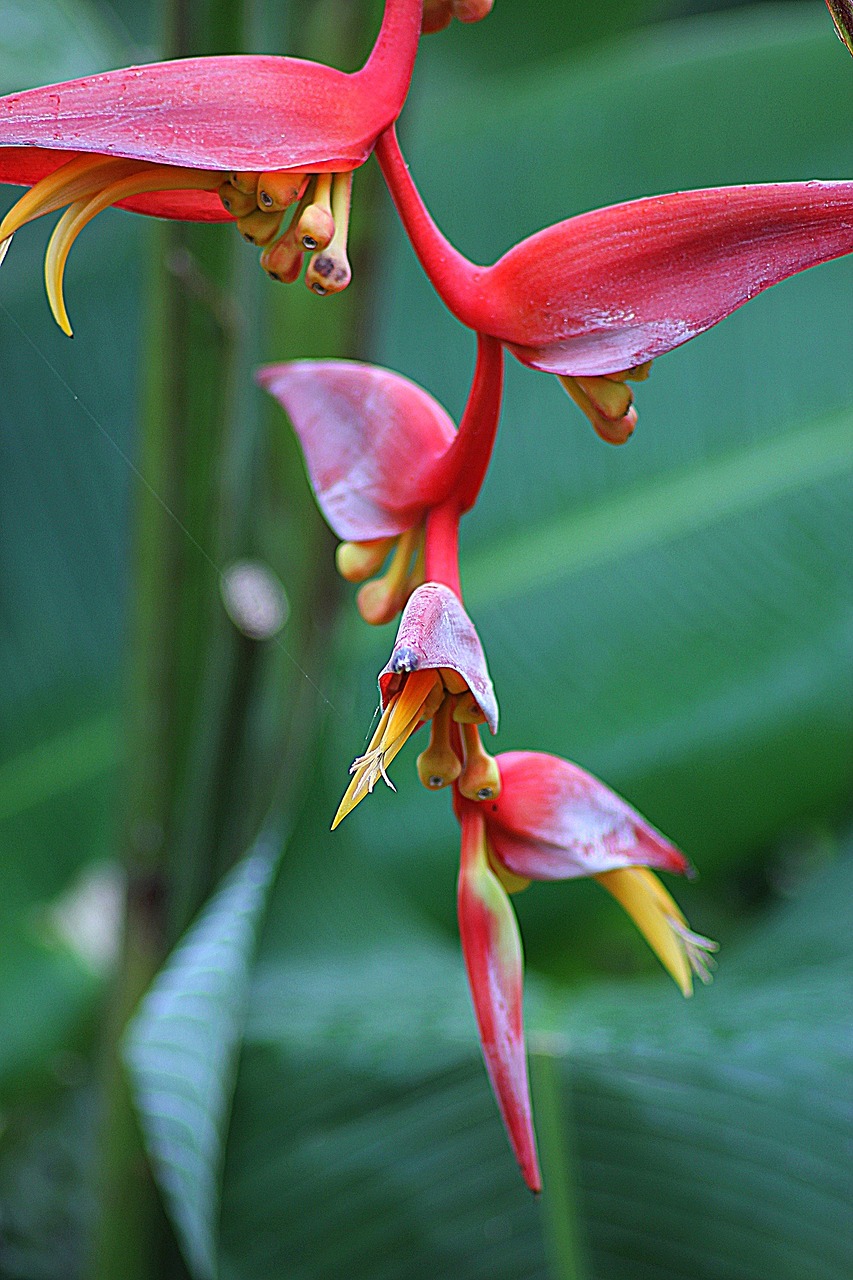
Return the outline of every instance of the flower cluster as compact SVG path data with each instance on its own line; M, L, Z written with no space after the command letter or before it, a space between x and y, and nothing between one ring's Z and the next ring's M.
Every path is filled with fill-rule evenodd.
M354 172L374 151L404 228L438 297L476 337L478 361L459 428L428 393L397 373L352 361L306 361L268 366L257 379L282 404L299 438L313 492L339 542L338 568L358 589L357 608L369 624L400 619L396 642L379 678L380 721L365 751L355 761L333 827L374 789L410 737L430 726L416 766L429 790L450 789L462 836L457 910L463 952L488 1073L519 1164L530 1188L540 1188L523 1034L521 945L510 897L533 881L593 876L624 907L686 996L695 977L707 981L715 944L695 933L653 871L687 872L685 856L604 784L570 762L528 750L489 755L480 732L498 728L498 706L480 638L463 605L458 556L459 520L474 506L489 465L501 409L504 349L532 369L554 373L605 442L624 443L637 425L631 383L646 379L654 359L707 330L762 290L797 272L853 250L853 181L787 183L682 192L642 199L570 218L521 241L490 267L471 263L434 225L401 154L394 126L405 102L421 32L440 30L455 17L472 23L488 15L492 0L386 0L381 28L367 63L352 75L302 60L265 56L195 58L131 68L0 98L0 180L29 187L0 225L0 260L19 226L64 208L48 245L44 270L49 301L59 325L72 332L63 297L64 264L76 236L97 213L111 205L171 218L234 222L245 239L262 248L261 265L273 280L294 281L305 267L305 282L318 296L339 291L351 281L346 239ZM849 39L849 6L828 2L840 32Z

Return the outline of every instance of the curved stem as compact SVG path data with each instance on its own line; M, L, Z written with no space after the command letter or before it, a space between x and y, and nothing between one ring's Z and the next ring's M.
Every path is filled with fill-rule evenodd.
M442 583L450 588L461 601L462 597L458 559L458 530L460 510L457 500L452 499L432 509L427 515L425 539L425 571L427 581Z
M375 150L384 178L404 227L421 264L430 281L450 311L469 328L479 329L485 327L477 322L477 314L482 308L480 280L487 269L476 265L455 249L437 227L416 188L400 149L393 124L378 139Z
M434 472L426 482L439 504L453 495L461 514L470 510L476 501L490 462L501 411L503 383L503 350L499 341L487 335L478 334L477 362L469 396L455 440L439 461Z
M423 0L386 0L381 27L373 48L364 66L355 74L385 102L393 105L392 122L404 103L408 90L420 37Z

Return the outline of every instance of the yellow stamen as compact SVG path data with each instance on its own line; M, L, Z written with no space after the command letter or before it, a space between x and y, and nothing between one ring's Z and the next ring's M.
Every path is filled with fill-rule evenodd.
M467 799L479 801L494 799L500 794L501 784L497 761L483 748L477 724L465 724L461 726L463 742L465 749L465 764L458 781L459 790Z
M633 393L624 381L615 381L605 377L578 377L576 381L579 387L583 390L598 412L610 421L617 422L627 413L633 401Z
M394 538L389 537L360 542L342 542L336 550L336 567L341 576L349 582L358 583L365 581L381 568L395 542Z
M453 710L453 720L459 724L465 724L478 725L486 722L486 717L472 693L468 690L456 700Z
M298 220L297 234L304 248L310 252L326 249L332 241L335 231L335 222L331 205L332 173L324 173L317 175L312 202L306 206Z
M401 534L387 572L381 577L365 583L360 589L357 596L357 606L364 620L372 625L382 625L392 620L404 606L409 594L409 574L412 557L423 537L423 526L415 526Z
M451 714L453 706L453 698L443 697L440 705L433 719L429 747L417 758L417 769L421 783L429 789L434 790L446 787L458 778L462 770L462 764L453 748L451 741Z
M577 378L567 375L558 375L560 381L566 391L589 420L597 434L608 443L624 444L633 432L636 421L636 413L632 408L633 394L623 383L604 378ZM588 392L594 388L595 403ZM621 405L625 405L623 414L617 412ZM601 406L607 407L605 413Z
M690 931L682 912L657 877L645 867L629 867L601 873L595 877L619 902L634 921L640 931L681 990L685 997L692 995L694 973L703 982L711 981L712 953L718 949L718 944Z
M237 218L237 227L241 235L248 243L262 247L272 242L279 233L283 216L281 212L265 212L256 207L245 216Z
M309 175L302 173L269 172L261 174L257 186L257 205L259 209L269 212L274 211L282 212L300 200L305 191L309 181Z
M468 684L458 671L452 668L438 668L445 687L450 694L454 695L458 695L468 691Z
M228 176L231 183L239 192L256 196L260 174L256 172L231 172Z
M144 168L141 161L86 155L79 155L39 181L17 201L0 224L0 240L7 239L26 223L76 201L89 198L107 185Z
M257 209L257 204L253 194L241 192L229 182L227 181L222 183L218 189L219 198L225 210L235 218L242 218Z
M422 719L426 705L430 700L439 678L434 668L409 673L401 690L390 699L389 703L365 753L356 759L351 767L353 778L346 790L332 824L333 831L367 794L371 793L381 777L392 790L395 789L387 774L387 768L405 744Z
M320 296L330 293L337 293L345 289L351 279L351 269L346 253L352 182L352 172L333 175L331 206L335 228L334 236L326 249L317 251L310 260L305 279L306 285Z
M71 205L57 224L49 242L45 259L45 283L51 310L58 324L69 337L73 334L65 307L63 295L63 276L68 255L76 238L89 221L112 204L144 193L165 190L215 190L219 185L219 175L210 171L185 169L172 166L147 166L103 189L89 199L82 199Z

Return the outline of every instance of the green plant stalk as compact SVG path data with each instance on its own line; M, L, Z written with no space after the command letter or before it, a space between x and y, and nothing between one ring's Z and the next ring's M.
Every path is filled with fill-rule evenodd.
M573 1122L566 1101L566 1085L560 1074L558 1054L549 1043L548 1032L531 1042L530 1060L531 1082L544 1183L541 1201L541 1218L550 1280L590 1280L579 1215L577 1183L574 1161Z
M124 946L104 1047L99 1217L90 1272L92 1280L170 1280L186 1274L151 1180L119 1056L122 1030L157 969L230 862L248 845L266 808L283 811L296 801L320 717L310 715L326 641L318 645L318 626L326 638L337 597L331 548L313 571L317 543L328 547L328 536L311 508L299 459L287 448L277 491L266 471L283 435L280 421L273 441L261 448L259 398L249 379L264 333L260 292L271 298L265 335L276 334L275 358L304 355L303 309L312 304L311 327L325 354L352 354L357 303L350 296L321 303L301 286L270 291L251 252L230 228L167 226L159 231L158 265L152 279L146 388L140 468L152 490L140 490L137 517L128 699L127 781L121 820L123 855L129 878ZM246 554L267 556L290 583L293 606L311 601L311 617L284 646L264 647L239 635L220 607L218 574L231 558ZM176 0L167 18L170 54L208 53L243 48L240 4ZM354 5L338 3L333 45L364 38L370 23L354 21ZM308 52L346 65L345 47ZM284 550L296 544L302 553L296 560ZM320 11L304 0L305 17ZM290 701L295 714L288 725L285 709ZM334 18L325 0L322 17Z
M136 516L127 699L126 783L120 819L121 851L128 878L123 949L106 1022L101 1065L101 1130L97 1178L98 1208L89 1271L92 1280L174 1280L187 1274L164 1216L143 1147L120 1057L121 1038L127 1021L170 948L209 889L210 878L176 854L174 840L192 744L200 678L208 646L208 625L217 591L219 470L233 383L234 330L196 284L227 279L230 249L223 232L204 227L209 239L201 239L196 228L167 226L156 231L157 265L153 268L149 302L146 372L139 466L147 484L139 490ZM241 5L197 6L173 3L168 21L170 54L199 52L199 35L237 49Z

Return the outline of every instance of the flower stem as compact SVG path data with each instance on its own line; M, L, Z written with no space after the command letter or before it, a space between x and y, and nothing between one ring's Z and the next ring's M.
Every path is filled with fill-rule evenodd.
M499 340L478 333L477 361L472 385L456 438L450 448L440 460L435 473L425 482L440 502L453 495L461 513L468 512L475 503L490 463L501 410L503 382L503 350Z
M428 211L412 179L398 143L395 126L391 126L380 137L376 145L375 152L388 188L402 222L425 273L449 310L464 324L475 329L481 327L475 318L483 314L484 300L480 298L480 283L486 269L475 265L455 248L440 231Z
M432 509L427 516L425 540L425 573L428 581L441 583L449 587L461 601L462 597L458 558L458 530L460 509L455 497Z

